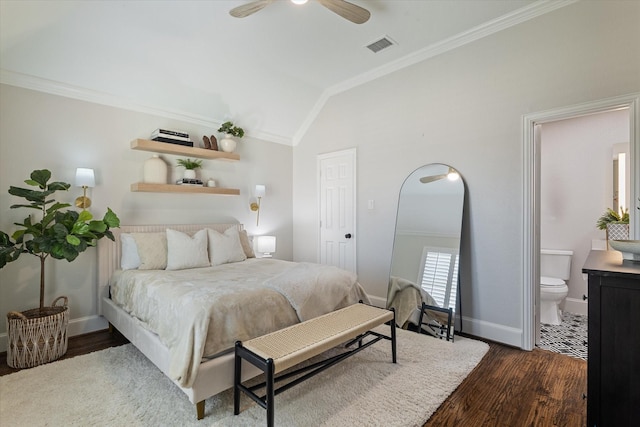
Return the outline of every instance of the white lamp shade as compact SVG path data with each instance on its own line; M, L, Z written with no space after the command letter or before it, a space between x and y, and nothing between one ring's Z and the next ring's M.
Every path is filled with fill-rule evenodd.
M261 253L271 253L275 252L276 248L276 236L257 236L257 251Z
M77 168L76 172L75 181L75 185L79 187L95 187L95 181L94 170L89 168Z
M264 197L266 192L266 188L265 185L256 185L255 187L254 196L257 197Z

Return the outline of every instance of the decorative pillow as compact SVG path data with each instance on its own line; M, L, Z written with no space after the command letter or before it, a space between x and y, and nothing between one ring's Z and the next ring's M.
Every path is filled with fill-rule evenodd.
M158 232L156 233L130 233L133 235L141 262L138 268L140 270L152 270L165 269L167 264L167 243L166 232Z
M255 258L255 254L251 244L247 233L246 230L241 230L240 232L239 230L239 235L242 248L246 256L246 258Z
M192 237L187 234L171 229L166 229L167 247L167 270L176 270L210 266L207 244L207 231L204 229L197 232Z
M120 237L121 247L121 261L120 265L122 270L137 269L141 263L136 243L134 238L131 234L127 233L121 233Z
M240 237L237 228L231 227L222 234L212 229L207 229L208 235L208 244L209 256L212 266L220 265L226 263L244 261L246 257L240 241Z

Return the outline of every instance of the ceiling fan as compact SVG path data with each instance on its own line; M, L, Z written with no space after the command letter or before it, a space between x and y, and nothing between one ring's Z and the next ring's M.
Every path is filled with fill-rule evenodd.
M447 173L445 174L426 176L419 179L421 183L428 183L440 180L446 178L450 180L450 181L454 181L458 179L459 177L459 173L454 169L450 167Z
M319 3L333 12L350 21L357 24L361 24L367 21L370 17L370 11L344 0L317 0ZM276 0L256 0L247 4L234 8L229 12L231 16L238 18L244 18L262 9ZM308 0L290 0L296 4L304 4Z

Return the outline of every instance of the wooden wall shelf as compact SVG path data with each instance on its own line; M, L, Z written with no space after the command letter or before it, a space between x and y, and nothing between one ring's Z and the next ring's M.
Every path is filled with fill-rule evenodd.
M229 195L239 195L241 190L237 189L216 187L192 186L188 185L166 184L138 183L131 184L131 192L150 192L173 193L199 193L206 194Z
M212 159L219 160L236 161L240 160L239 154L186 146L175 144L159 142L143 139L136 139L131 142L131 149L145 151L175 155L179 155L204 159Z

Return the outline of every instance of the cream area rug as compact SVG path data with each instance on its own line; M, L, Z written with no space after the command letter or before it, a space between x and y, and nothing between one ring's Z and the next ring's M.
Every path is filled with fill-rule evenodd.
M0 425L7 426L266 426L266 411L244 396L241 402L241 414L233 416L233 391L229 390L206 400L204 420L196 420L195 407L178 388L132 345L128 344L36 367L0 377ZM453 343L408 331L397 329L398 364L391 363L390 342L383 340L308 380L276 396L275 403L275 426L421 426L479 362L488 350L488 344L458 336ZM388 327L381 327L380 332L388 333Z

